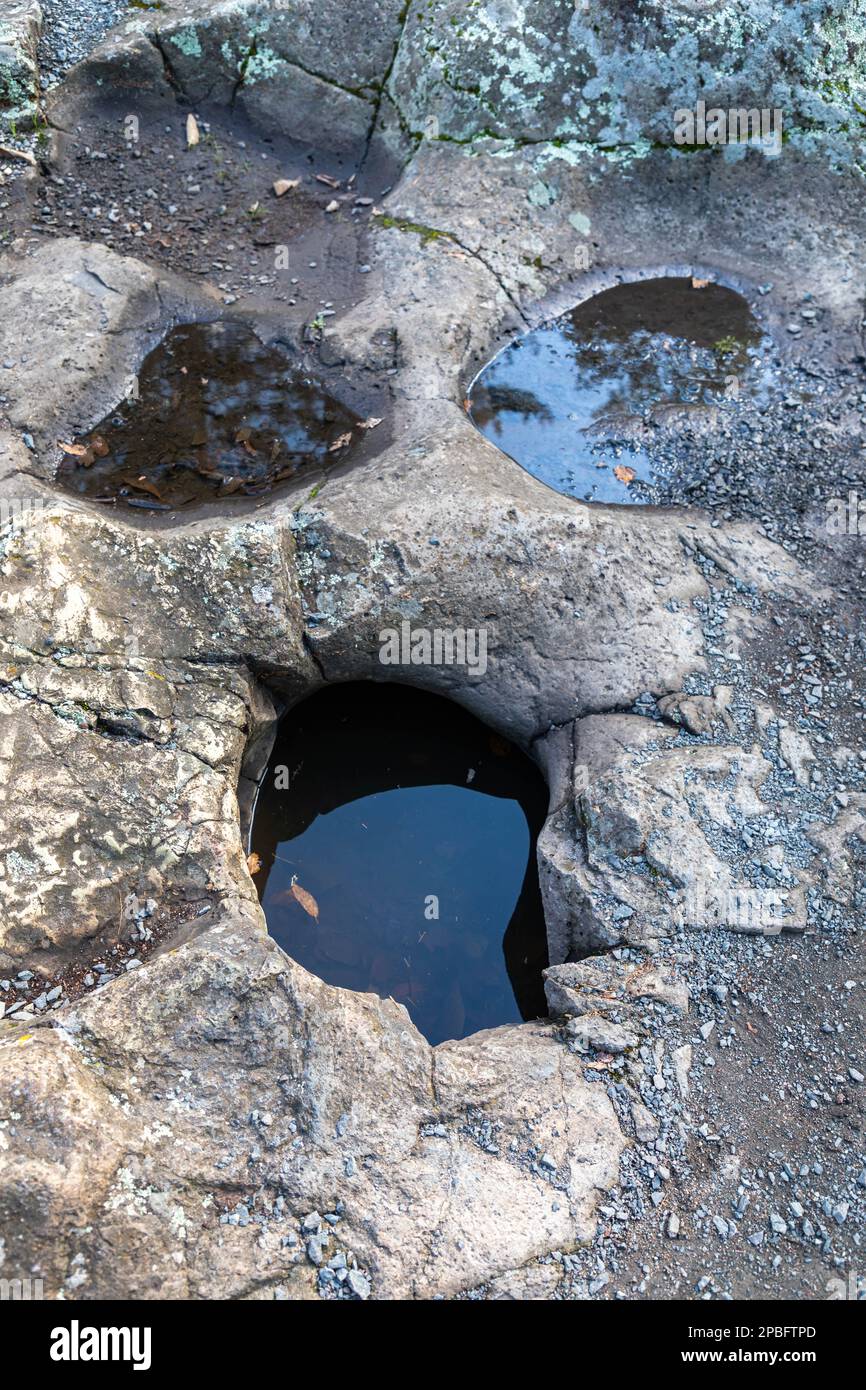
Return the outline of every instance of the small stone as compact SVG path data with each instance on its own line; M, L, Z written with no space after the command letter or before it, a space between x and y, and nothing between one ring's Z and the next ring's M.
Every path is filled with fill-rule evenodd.
M658 1137L659 1129L659 1122L648 1108L640 1102L633 1102L631 1106L631 1114L635 1130L635 1136L638 1141L644 1143L652 1141Z
M676 1214L672 1212L668 1214L666 1224L666 1234L668 1238L673 1239L678 1237L680 1230L680 1219Z
M367 1276L356 1270L350 1270L345 1281L354 1297L364 1300L368 1298L371 1290L370 1282Z
M769 1218L769 1224L772 1231L778 1234L783 1234L787 1233L788 1227L786 1221L778 1214L772 1213Z

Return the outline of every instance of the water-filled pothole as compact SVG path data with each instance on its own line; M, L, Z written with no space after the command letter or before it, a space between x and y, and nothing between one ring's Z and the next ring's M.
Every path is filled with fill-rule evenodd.
M326 688L292 711L282 722L253 820L252 848L262 864L255 876L270 932L291 957L332 985L398 999L431 1043L547 1014L541 974L549 959L534 847L549 801L542 775L526 755L453 703L438 696L397 685L349 684Z
M249 329L238 323L185 324L174 329L144 360L133 392L91 431L69 443L57 480L66 489L97 500L163 512L221 499L261 496L312 464L320 466L340 461L371 425L309 378L278 350L267 346Z
M642 423L673 405L686 409L738 399L762 389L761 363L769 345L743 296L710 280L668 277L617 285L589 299L564 316L533 331L506 348L483 369L470 388L469 414L480 431L525 469L561 493L587 500L627 503L642 500L640 482L650 480L653 459Z

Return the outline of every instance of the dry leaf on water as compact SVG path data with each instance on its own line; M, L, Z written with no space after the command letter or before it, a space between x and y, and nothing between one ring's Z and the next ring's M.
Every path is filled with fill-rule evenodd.
M329 446L328 452L335 452L345 447L351 442L352 436L351 431L342 435Z
M161 493L156 485L142 476L138 478L128 476L121 477L120 481L126 485L138 491L146 493L152 496L157 500L161 502L164 500Z
M693 288L700 289L707 287L712 282L708 279L704 279L692 277L691 283Z
M104 458L110 453L110 447L102 435L94 435L90 442L90 448L97 457Z
M627 484L633 481L636 476L635 470L625 465L616 465L613 470L615 476L620 481Z
M251 875L254 875L261 871L262 866L260 858L257 853L253 852L247 856L247 866Z
M191 113L187 116L186 129L187 144L189 148L196 146L200 141L200 136L198 124L194 115Z
M319 907L314 897L293 879L291 885L291 892L294 898L306 912L318 922L319 914Z

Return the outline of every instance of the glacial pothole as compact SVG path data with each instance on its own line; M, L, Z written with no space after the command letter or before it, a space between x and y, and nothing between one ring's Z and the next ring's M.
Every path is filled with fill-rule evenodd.
M63 488L99 502L163 512L224 499L258 497L293 479L301 470L334 466L364 440L374 421L364 420L278 349L265 345L249 328L237 323L216 322L179 325L147 356L126 398L94 428L65 445L57 480Z
M599 293L556 320L540 326L504 349L476 377L469 390L469 414L478 429L522 467L561 493L589 501L631 503L645 501L640 484L652 480L653 456L650 429L672 411L690 412L715 403L735 409L738 398L763 392L765 375L761 370L769 345L746 300L734 290L712 281L677 276L623 283Z
M352 683L325 688L291 711L282 722L254 814L251 848L262 864L255 877L270 932L291 957L332 985L392 997L405 1005L417 1028L434 1044L492 1027L547 1015L542 978L548 954L535 851L536 838L546 816L548 793L540 772L524 753L447 699L399 685Z

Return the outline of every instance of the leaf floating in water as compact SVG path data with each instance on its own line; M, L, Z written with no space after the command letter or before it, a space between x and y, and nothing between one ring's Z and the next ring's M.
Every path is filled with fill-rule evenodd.
M255 875L261 871L262 865L260 857L257 853L253 852L247 856L247 866L251 875Z
M360 423L359 428L365 430L372 430L382 423L382 418L372 417L372 416Z
M59 442L59 447L65 454L77 457L83 457L88 454L88 450L85 446L76 444Z
M128 477L121 477L120 481L126 485L138 491L147 493L161 503L164 500L157 486L142 476L138 478Z
M91 440L90 444L90 448L95 455L100 458L105 458L110 452L110 448L104 437L100 435L94 435Z
M618 480L626 484L631 483L636 476L635 470L625 465L616 465L613 470L614 474Z
M291 892L293 896L303 909L318 922L319 914L319 907L314 897L306 890L297 883L293 877L291 885Z
M336 452L345 447L351 443L352 435L351 430L338 437L329 447L328 452L331 453Z
M200 143L200 136L198 124L194 115L191 113L187 116L186 129L187 144L190 149Z

